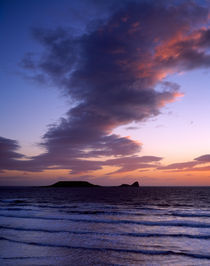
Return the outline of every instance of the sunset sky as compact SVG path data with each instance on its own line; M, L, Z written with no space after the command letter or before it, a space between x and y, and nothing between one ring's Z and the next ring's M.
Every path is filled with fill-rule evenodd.
M47 185L59 180L86 180L96 184L107 185L115 185L139 181L141 185L150 186L195 185L210 186L210 5L210 1L114 0L0 0L0 56L1 60L0 75L0 185Z

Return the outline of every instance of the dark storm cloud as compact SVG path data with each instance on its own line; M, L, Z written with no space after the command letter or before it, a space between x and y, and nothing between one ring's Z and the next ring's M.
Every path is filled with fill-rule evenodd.
M140 122L160 113L160 109L168 103L174 101L179 94L177 85L167 82L162 82L163 78L170 73L185 69L210 65L209 55L205 53L205 49L200 52L199 48L208 46L208 34L201 34L193 48L186 44L189 39L196 39L198 27L207 21L208 10L190 1L185 1L178 5L168 4L164 1L118 1L118 6L104 21L98 21L93 17L92 23L88 26L85 32L74 34L67 29L60 28L47 30L43 29L33 29L33 36L40 42L44 49L43 54L37 59L33 61L29 53L22 63L27 69L34 69L35 77L41 77L41 81L47 81L56 85L69 97L74 104L67 113L65 118L55 125L51 126L43 137L42 146L46 148L46 153L32 158L29 162L22 163L23 167L33 170L43 170L48 168L63 169L69 169L74 173L101 169L104 165L120 166L122 171L134 170L143 167L153 167L146 161L142 161L142 157L133 156L141 150L141 144L126 137L122 137L111 132L117 127L134 121ZM104 156L114 156L113 160L102 161L98 160ZM155 85L162 83L162 91L156 90ZM89 159L91 157L98 158L94 161Z

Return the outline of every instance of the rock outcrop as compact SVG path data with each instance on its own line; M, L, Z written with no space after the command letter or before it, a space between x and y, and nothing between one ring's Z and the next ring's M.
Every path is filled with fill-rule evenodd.
M136 182L135 182L132 184L131 185L127 184L123 184L118 187L139 187L139 184L137 180Z

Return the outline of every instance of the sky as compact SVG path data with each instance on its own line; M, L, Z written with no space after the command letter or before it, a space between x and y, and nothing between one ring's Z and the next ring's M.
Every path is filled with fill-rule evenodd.
M0 0L0 55L1 59L0 74L0 185L26 186L35 185L48 185L60 180L86 180L96 184L111 186L123 183L131 183L137 180L142 186L210 186L210 103L210 71L210 1L200 1L106 0L81 0L75 1L59 0Z

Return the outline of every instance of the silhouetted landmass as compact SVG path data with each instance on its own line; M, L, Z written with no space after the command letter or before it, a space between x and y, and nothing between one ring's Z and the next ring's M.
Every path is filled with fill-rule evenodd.
M86 181L60 181L52 185L50 186L52 187L100 187L97 185L93 184Z
M130 185L128 184L123 184L119 186L122 187L139 187L139 183L137 181L135 182L134 183Z
M59 181L54 184L49 186L50 187L104 187L102 186L96 185L86 181ZM118 187L139 187L139 183L137 181L130 185L128 184L123 184L119 186L115 186Z

